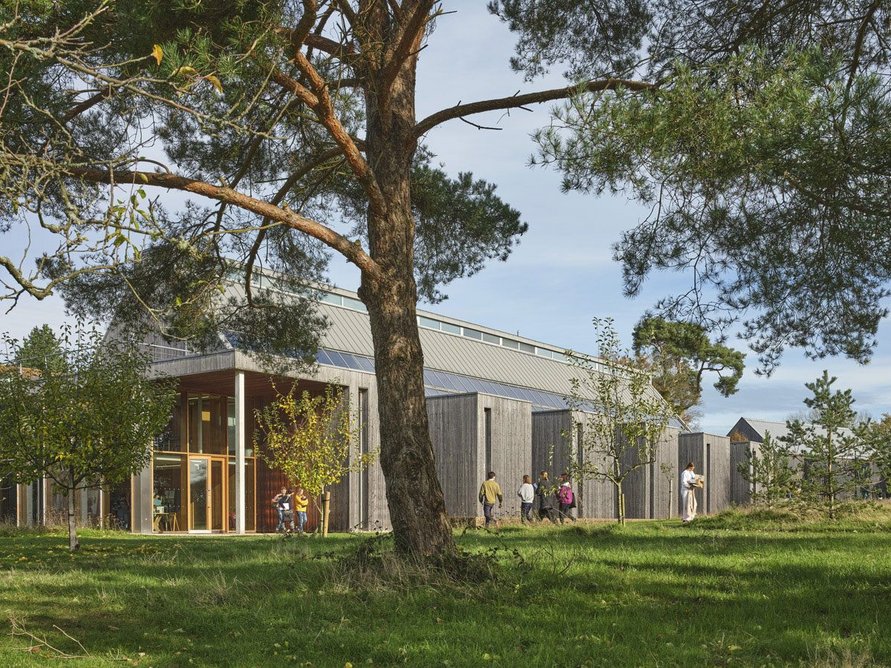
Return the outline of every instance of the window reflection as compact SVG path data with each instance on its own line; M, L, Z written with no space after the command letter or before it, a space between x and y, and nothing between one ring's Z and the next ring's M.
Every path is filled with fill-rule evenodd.
M154 483L152 509L153 513L153 527L154 531L177 530L186 525L187 520L183 503L185 472L185 456L181 455L155 453L153 464Z

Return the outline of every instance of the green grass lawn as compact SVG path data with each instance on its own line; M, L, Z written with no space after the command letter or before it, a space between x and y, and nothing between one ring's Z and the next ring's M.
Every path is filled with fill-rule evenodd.
M389 562L393 571L359 573L337 557L356 553L363 538L337 535L326 540L273 537L137 537L119 533L83 532L81 552L69 555L63 533L0 532L0 608L6 633L0 634L0 665L281 666L407 665L500 666L855 665L891 665L891 507L833 524L797 522L783 516L765 520L738 514L703 519L686 528L675 521L633 523L621 530L609 525L522 528L506 527L498 534L470 532L457 538L463 550L484 555L495 563L496 579L475 584L457 583L443 576L424 577Z

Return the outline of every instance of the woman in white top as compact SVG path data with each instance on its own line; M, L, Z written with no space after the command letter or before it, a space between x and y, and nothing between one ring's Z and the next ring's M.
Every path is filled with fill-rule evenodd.
M535 496L535 490L531 482L531 475L523 475L523 482L519 488L517 494L521 499L521 523L532 522L532 509Z
M681 479L680 483L682 496L682 503L683 513L682 520L685 524L696 517L697 504L694 485L697 477L694 471L694 466L693 462L689 462L681 475Z

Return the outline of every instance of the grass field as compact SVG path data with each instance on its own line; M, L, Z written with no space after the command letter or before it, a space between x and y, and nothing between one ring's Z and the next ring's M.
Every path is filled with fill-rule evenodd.
M686 528L675 522L640 522L619 530L608 524L524 528L506 527L498 534L470 532L457 538L462 549L486 557L496 577L475 583L457 582L444 575L422 575L383 556L384 567L359 571L353 558L364 538L292 539L270 536L228 537L139 537L116 533L84 532L80 553L68 554L63 533L0 532L0 611L6 631L0 636L0 666L40 665L241 666L354 666L367 665L534 666L891 665L891 506L834 524L806 523L784 516L766 518L738 513L703 519Z

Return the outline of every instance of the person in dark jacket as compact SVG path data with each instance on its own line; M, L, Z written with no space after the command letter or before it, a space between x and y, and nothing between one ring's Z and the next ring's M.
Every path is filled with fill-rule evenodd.
M557 499L555 494L556 488L549 482L549 475L547 471L541 471L539 479L535 487L536 498L538 507L538 514L540 520L548 519L555 524L559 522L559 515L556 507Z

